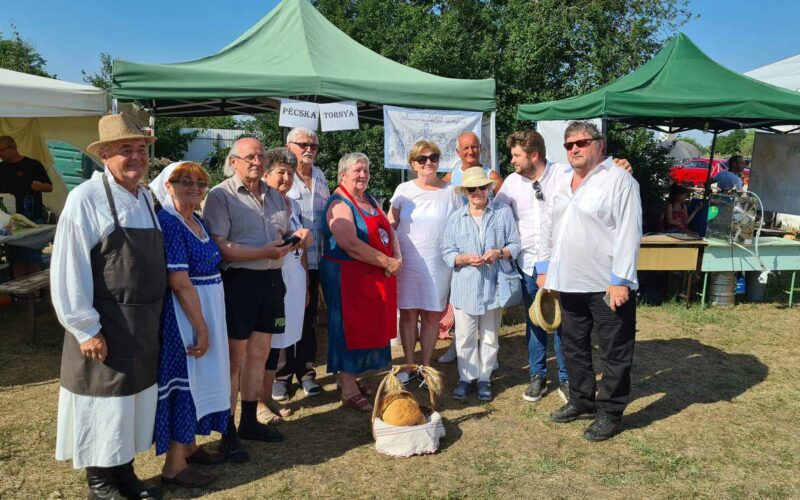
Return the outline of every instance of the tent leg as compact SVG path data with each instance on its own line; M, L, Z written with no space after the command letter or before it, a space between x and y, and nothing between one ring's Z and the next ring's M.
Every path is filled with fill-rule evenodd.
M714 156L717 137L719 131L714 129L709 154L709 164L707 170L707 177L704 188L704 210L700 212L707 215L710 208L711 180L711 172L712 174ZM708 223L706 222L704 234L700 235L704 237L708 234Z

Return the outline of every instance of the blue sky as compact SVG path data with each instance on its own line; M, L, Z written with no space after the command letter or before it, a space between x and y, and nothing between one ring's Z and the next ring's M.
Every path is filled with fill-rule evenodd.
M260 19L277 4L277 0L229 0L225 3L207 0L139 0L133 3L103 0L0 0L0 31L7 34L13 21L24 37L33 43L47 61L47 69L64 80L81 82L81 68L93 73L98 69L100 52L106 52L114 57L143 62L176 62L194 59L216 52ZM800 18L800 0L766 0L745 2L736 0L690 0L689 8L699 16L682 28L710 57L736 71L744 72L800 53L800 46L790 26L792 21Z

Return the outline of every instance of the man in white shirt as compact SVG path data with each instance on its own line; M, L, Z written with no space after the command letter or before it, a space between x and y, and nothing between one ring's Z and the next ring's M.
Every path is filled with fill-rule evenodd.
M51 263L51 293L53 306L59 321L66 328L61 364L56 443L56 460L72 460L74 468L85 468L90 498L155 498L159 496L157 489L145 486L134 473L133 464L135 453L148 450L152 443L158 394L157 375L159 358L161 309L167 282L163 240L149 191L138 183L148 168L148 145L156 138L144 135L124 114L104 116L99 123L99 139L86 148L102 160L105 169L72 191L68 197L57 227Z
M605 139L595 125L589 122L572 122L565 131L565 143L572 174L558 179L553 193L551 205L553 247L544 288L560 291L561 298L563 350L570 382L569 400L562 408L551 414L551 420L558 423L569 422L579 418L596 418L583 435L587 440L597 441L608 439L620 429L622 416L630 396L630 375L635 337L635 301L630 292L638 288L636 269L641 233L641 204L638 185L631 175L614 166L610 158L604 159ZM592 330L597 334L602 371L598 392L592 361Z
M728 170L722 170L712 179L712 183L716 183L718 188L722 191L730 191L734 190L741 191L743 188L743 181L740 175L744 168L744 160L742 156L738 155L733 155L728 161Z
M291 381L295 375L306 396L318 396L321 391L319 384L315 381L316 373L314 367L317 349L316 328L319 304L319 261L322 255L323 239L323 228L325 224L325 207L330 196L330 192L323 171L313 164L320 148L317 134L308 128L297 127L288 132L286 146L297 158L297 167L295 171L295 181L286 196L297 201L301 209L301 219L303 227L312 230L313 244L305 250L308 263L308 291L309 301L305 308L303 328L301 339L293 346L285 350L284 364L278 368L272 394L272 398L279 401L289 399Z
M548 203L552 194L554 182L563 170L546 161L546 147L543 137L535 131L527 130L511 133L506 142L511 154L511 162L516 171L507 177L497 195L497 200L510 206L517 222L521 240L521 250L517 259L517 263L522 281L523 296L527 310L533 302L539 288L544 284L550 252ZM548 340L548 333L534 324L526 317L526 342L528 349L530 382L523 394L523 399L532 402L540 400L547 393L547 374L546 355ZM566 403L569 391L569 381L561 345L561 332L556 330L553 342L558 368L559 387L557 391Z

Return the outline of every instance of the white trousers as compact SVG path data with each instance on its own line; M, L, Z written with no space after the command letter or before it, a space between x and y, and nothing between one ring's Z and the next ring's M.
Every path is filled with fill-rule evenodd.
M474 380L489 381L496 361L499 348L499 332L502 314L502 308L492 309L481 315L472 315L454 307L455 323L455 341L459 376L459 380L469 382Z

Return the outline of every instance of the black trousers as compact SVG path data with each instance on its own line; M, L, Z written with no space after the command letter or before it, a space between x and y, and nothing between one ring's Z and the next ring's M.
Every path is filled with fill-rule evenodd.
M285 363L277 370L276 381L291 382L293 375L297 377L298 381L314 379L315 373L313 366L316 359L317 342L316 329L319 304L320 275L318 270L310 269L308 273L309 283L309 305L305 308L303 329L301 338L295 345L285 349Z
M591 293L562 293L560 295L562 318L562 347L570 384L570 399L572 403L582 407L596 405L599 411L614 416L621 416L629 401L631 381L631 369L634 349L636 318L636 304L633 296L614 312L604 301L605 292ZM596 332L599 348L600 370L602 377L598 391L592 360L592 331Z

